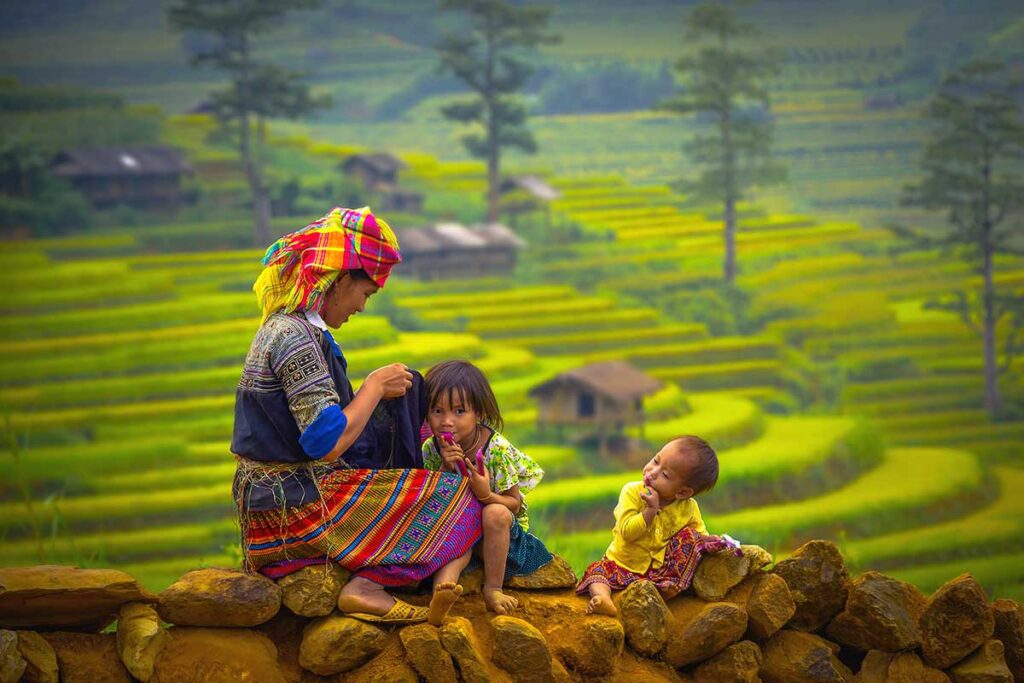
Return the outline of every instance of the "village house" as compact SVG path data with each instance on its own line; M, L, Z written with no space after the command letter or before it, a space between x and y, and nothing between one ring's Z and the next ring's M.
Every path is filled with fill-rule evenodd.
M371 154L357 154L349 157L340 164L340 168L344 173L356 177L366 189L372 192L389 192L397 186L399 171L406 167L405 163L388 153L373 153Z
M516 264L518 250L526 246L524 241L505 226L499 223L484 224L471 228L455 223L439 223L428 227L397 230L403 259L402 272L418 279L425 280L455 279L488 276L507 276L513 272Z
M600 451L604 453L621 450L625 427L629 425L643 425L644 419L643 398L659 390L662 386L661 382L623 361L608 361L589 364L561 373L531 389L529 395L537 401L538 429L543 432L552 429L564 436L567 429L574 434L577 440L596 440Z
M175 210L182 204L181 178L194 172L180 150L174 147L153 145L149 146L127 146L67 149L56 154L50 163L50 170L54 176L64 179L85 196L94 207L103 208L118 204L124 204L143 209L160 210Z
M504 178L499 186L499 192L502 196L501 205L502 210L507 213L514 226L517 215L538 211L543 212L546 226L550 226L551 202L561 197L561 193L538 176L526 175Z

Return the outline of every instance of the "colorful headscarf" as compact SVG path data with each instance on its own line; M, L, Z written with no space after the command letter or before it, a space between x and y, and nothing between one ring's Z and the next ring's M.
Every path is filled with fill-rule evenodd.
M376 218L367 206L356 210L336 207L322 218L281 238L269 247L263 259L264 269L253 286L261 307L264 320L276 311L312 310L320 313L324 294L341 271L362 268L379 287L383 287L393 266L401 261L397 237L385 221Z

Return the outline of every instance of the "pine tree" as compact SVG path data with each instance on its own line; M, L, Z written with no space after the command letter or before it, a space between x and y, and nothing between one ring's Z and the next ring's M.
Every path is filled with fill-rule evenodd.
M268 244L272 238L270 225L271 207L269 192L264 179L259 157L258 143L252 139L253 125L270 118L281 117L292 119L303 117L329 105L329 98L312 96L308 84L303 82L303 75L277 65L259 61L254 56L254 44L258 36L274 28L290 10L316 8L318 0L293 0L286 4L271 0L177 0L168 13L171 25L178 30L203 32L213 38L194 50L191 60L195 66L210 65L226 73L231 80L227 88L212 93L212 100L218 117L225 126L234 129L244 172L252 197L256 227L256 238L259 244Z
M765 115L769 106L769 97L762 81L777 71L777 63L770 51L753 51L743 46L743 40L758 36L752 24L740 21L732 8L721 4L704 3L696 6L686 20L687 42L701 47L697 53L681 58L675 67L684 80L684 92L661 103L657 108L682 114L706 114L712 122L713 130L710 134L698 134L683 147L691 160L703 169L697 181L680 181L679 187L701 199L711 199L721 202L723 207L724 258L723 275L726 284L733 285L736 273L736 208L748 187L779 182L785 177L784 169L771 161L772 127Z
M936 131L926 145L923 160L924 179L905 188L903 204L933 210L946 210L950 230L940 237L900 230L923 246L942 248L974 264L983 281L980 293L962 289L929 304L933 307L954 311L982 338L985 387L985 409L995 418L1004 408L998 385L999 373L1009 370L1016 348L1018 330L1024 322L1024 300L1019 292L997 290L995 280L995 257L1001 253L1022 253L1019 241L1014 245L1013 234L1022 235L1020 210L1024 207L1024 185L1019 174L1024 153L1024 110L1013 94L1021 85L1011 81L1005 64L979 60L948 73L927 109ZM1005 315L1008 324L1003 350L1003 366L998 363L997 325Z
M536 142L525 124L527 116L526 107L513 95L522 89L534 69L517 53L541 44L557 42L558 37L545 32L550 13L550 8L514 4L506 0L442 0L440 9L461 12L469 17L471 31L445 34L437 47L442 71L449 72L464 82L477 95L474 99L445 106L441 112L446 118L463 123L477 123L484 131L463 136L464 146L472 156L486 160L488 179L488 221L498 221L501 148L515 147L529 153L536 152Z

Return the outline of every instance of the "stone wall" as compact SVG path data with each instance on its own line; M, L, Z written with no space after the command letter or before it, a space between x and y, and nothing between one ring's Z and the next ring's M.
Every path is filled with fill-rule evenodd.
M915 682L991 683L1024 680L1024 607L1010 600L990 601L970 575L957 576L929 597L909 585L871 571L851 580L835 545L814 540L768 571L772 558L757 546L744 546L742 557L729 553L704 558L691 590L666 602L650 582L640 581L615 596L619 617L586 615L586 598L574 594L575 575L560 558L533 576L515 579L508 591L520 600L520 609L508 617L486 612L479 594L480 572L463 576L464 593L441 628L425 624L384 627L346 617L336 609L337 596L348 576L342 569L310 566L278 583L230 569L201 569L188 573L158 596L150 593L121 571L50 566L0 569L0 683L19 681L100 681L289 683L323 681L407 682L565 681L688 681L696 683ZM400 596L411 603L426 604L428 595L411 593Z

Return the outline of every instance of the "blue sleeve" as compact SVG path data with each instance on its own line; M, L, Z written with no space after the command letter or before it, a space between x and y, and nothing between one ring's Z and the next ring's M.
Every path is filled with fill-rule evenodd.
M300 445L307 455L314 459L320 459L327 455L334 447L347 426L347 418L339 405L334 404L323 409L320 413L306 428L302 433L299 440Z

